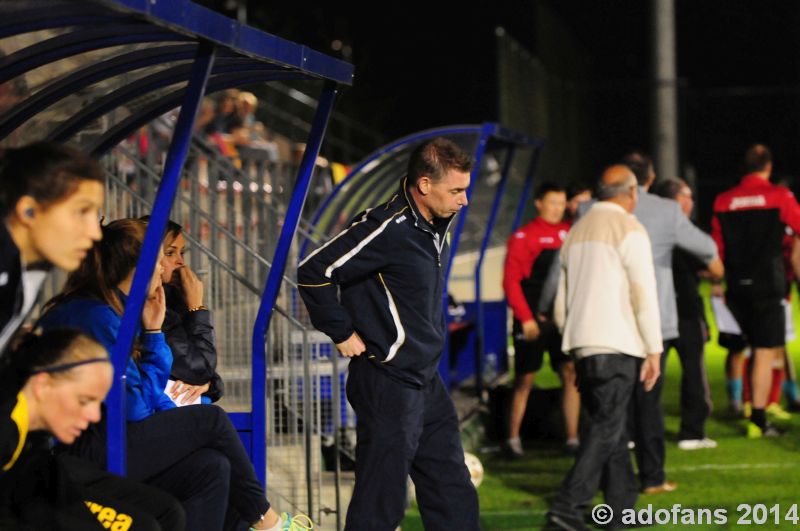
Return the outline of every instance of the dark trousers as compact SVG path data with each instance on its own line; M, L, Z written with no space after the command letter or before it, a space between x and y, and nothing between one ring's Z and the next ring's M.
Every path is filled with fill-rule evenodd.
M704 347L705 341L703 323L699 320L679 320L679 327L680 337L673 343L680 357L682 368L681 391L681 421L679 435L679 440L696 439L701 439L705 437L704 425L711 411L711 400L704 360Z
M61 454L51 462L51 476L58 485L53 493L54 499L47 496L35 497L12 506L0 508L0 530L39 531L55 529L69 531L100 531L104 529L129 529L133 531L154 531L183 530L185 526L184 511L176 499L159 489L109 473L93 463L74 457Z
M628 430L630 439L636 443L635 454L639 476L640 485L642 489L663 484L666 480L664 471L665 455L665 437L664 416L661 401L661 395L664 381L667 353L677 340L664 341L660 362L661 373L655 385L651 391L645 391L643 383L637 380L634 387L633 396L629 407Z
M615 515L621 515L623 509L634 508L637 497L636 480L627 447L626 412L632 396L634 383L638 381L638 374L641 361L637 358L622 354L598 354L579 359L576 365L578 385L582 403L588 415L588 424L575 461L550 509L550 513L568 522L574 522L578 528L583 528L583 515L599 488L603 490L605 501L613 510Z
M94 504L93 508L103 507L105 510L96 511L108 516L105 521L113 528L114 521L123 518L117 515L129 515L133 522L130 531L156 531L183 530L185 526L185 517L183 509L176 499L160 489L109 473L90 463L74 457L63 455L58 457L67 472L71 480L80 486L84 498ZM78 517L82 510L73 508L74 517ZM94 523L100 525L97 517L93 515ZM78 527L66 527L71 530ZM87 509L82 502L82 509Z
M350 531L394 531L402 520L406 507L407 479L410 474L415 486L416 496L425 529L429 531L446 530L472 531L479 530L479 514L477 494L465 464L457 417L453 404L438 374L420 390L390 379L385 372L363 356L351 360L347 385L347 396L357 415L357 437L354 492L348 509L345 530Z
M214 405L193 405L160 412L142 421L128 423L127 431L128 451L128 473L130 477L158 487L178 498L186 511L187 529L218 530L236 528L241 521L251 523L259 519L270 507L264 490L257 479L252 465L231 422L223 410Z

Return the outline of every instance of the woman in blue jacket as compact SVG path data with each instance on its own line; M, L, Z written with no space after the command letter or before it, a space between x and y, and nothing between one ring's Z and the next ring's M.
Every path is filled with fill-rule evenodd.
M13 392L16 385L7 381L14 378L18 368L13 366L10 347L33 307L50 269L56 267L68 272L76 270L94 243L101 238L99 213L104 201L104 173L102 167L87 155L75 149L55 143L41 142L15 148L5 149L0 160L0 381L0 393ZM184 520L183 509L174 498L159 490L110 473L81 461L72 459L58 463L68 463L70 479L76 484L72 492L83 492L87 498L102 503L106 507L124 507L134 520L132 530L182 529ZM17 509L22 506L29 506L33 499L27 497L31 492L19 487L17 479L31 480L31 474L23 473L17 476L5 474L0 482L5 490L13 491L19 527L29 524L28 517L40 520L50 514L46 508L33 509L21 517ZM43 355L39 345L23 351L20 355L34 358ZM51 522L55 528L78 529L60 518ZM60 471L50 468L56 476ZM10 528L0 523L0 529ZM20 361L34 363L34 359ZM2 442L9 442L4 434Z
M166 310L164 291L161 282L162 267L158 265L153 273L148 297L142 313L141 328L126 370L128 470L131 477L159 487L176 496L183 503L187 516L187 529L238 529L243 522L258 530L302 529L285 513L280 516L272 509L234 428L224 411L215 406L203 404L178 408L164 392L172 365L172 354L161 330ZM78 270L71 274L62 293L47 303L40 324L44 327L77 327L110 349L115 342L122 314L144 238L146 223L140 220L122 218L103 227L103 240L97 244Z

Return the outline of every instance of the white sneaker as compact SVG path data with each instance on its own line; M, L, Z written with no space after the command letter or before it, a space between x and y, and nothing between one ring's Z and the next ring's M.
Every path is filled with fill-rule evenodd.
M702 439L693 439L679 440L678 445L679 449L684 450L709 449L717 447L717 443L713 440L708 438L704 438Z
M509 457L514 458L520 458L524 457L524 451L521 442L520 438L516 437L518 438L506 439L505 449Z

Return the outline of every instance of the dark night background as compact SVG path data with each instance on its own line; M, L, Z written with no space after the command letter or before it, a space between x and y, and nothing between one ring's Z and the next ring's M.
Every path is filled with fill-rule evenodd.
M337 109L381 132L387 141L424 128L457 123L473 123L498 119L498 101L495 28L501 26L553 72L572 83L583 99L584 125L578 158L585 179L632 146L650 151L651 2L640 0L581 1L577 0L481 1L469 4L421 3L346 4L335 2L318 5L296 2L271 3L247 1L248 24L340 58L343 54L330 48L336 38L353 50L347 59L355 64L356 81L339 99ZM776 174L792 176L800 174L800 154L798 150L800 103L800 31L800 3L788 0L675 0L679 88L679 136L682 168L693 167L702 205L709 203L717 191L734 183L743 149L755 140L767 143L773 150ZM210 0L204 3L225 12L225 0ZM562 54L554 42L570 43L570 52Z

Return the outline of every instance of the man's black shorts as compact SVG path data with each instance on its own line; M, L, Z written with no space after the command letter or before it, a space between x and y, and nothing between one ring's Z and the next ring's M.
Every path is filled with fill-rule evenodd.
M781 297L759 298L746 297L729 292L726 295L726 303L741 329L749 345L754 348L766 348L779 347L785 345L785 311L783 307Z
M743 335L720 332L718 336L718 344L724 348L731 352L743 352L747 347L747 340Z
M515 375L537 372L542 368L545 350L549 353L551 367L554 372L558 373L563 363L567 361L571 361L570 357L564 354L561 349L562 337L553 321L538 322L540 330L540 337L534 341L527 341L523 339L521 323L515 319L513 326L513 333L515 352Z

